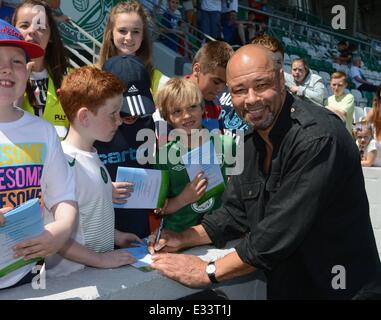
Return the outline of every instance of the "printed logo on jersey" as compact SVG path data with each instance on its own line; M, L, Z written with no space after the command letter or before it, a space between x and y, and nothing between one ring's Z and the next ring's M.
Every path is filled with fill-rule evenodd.
M73 158L72 161L68 161L69 166L72 167L75 165L76 158Z
M179 165L177 165L173 167L172 166L172 170L177 171L179 171L177 172L181 171L185 169L185 166L183 165L177 164Z
M128 90L129 94L130 93L138 92L139 91L133 84Z
M209 211L213 206L215 202L215 200L213 196L212 198L211 198L199 205L196 203L192 204L191 206L192 210L198 213L203 213Z
M134 116L144 115L147 113L146 112L142 98L142 96L140 95L133 95L131 96L125 96L130 112L131 115ZM137 91L136 87L132 86L136 89ZM130 89L132 88L131 86Z
M41 143L21 143L17 144L0 144L0 207L4 207L8 206L13 207L17 206L33 198L41 197L41 179L43 167L46 157L46 145Z
M68 16L78 25L93 37L101 42L102 40L104 28L107 22L108 14L111 10L114 0L76 0L68 1L66 0L61 2L60 9L62 13ZM74 44L77 42L90 44L89 40L85 37L73 26L69 23L61 23L59 26L60 32L66 43Z

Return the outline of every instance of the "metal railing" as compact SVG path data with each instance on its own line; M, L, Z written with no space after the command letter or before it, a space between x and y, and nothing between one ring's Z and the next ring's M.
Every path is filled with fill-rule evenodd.
M99 57L99 51L102 45L101 43L87 32L73 21L69 19L68 23L72 26L77 29L80 34L88 40L86 41L91 43L91 47L81 42L77 41L74 42L75 45L90 54L92 58L92 62L88 59L77 50L77 49L65 44L65 48L76 57L83 63L88 65L89 64L94 64L98 61ZM69 62L73 67L77 68L80 66L76 62L69 58Z
M164 15L158 11L163 8L158 8L152 0L145 1L150 3L153 10L149 10L146 8L151 14L152 22L150 28L153 34L157 40L164 39L168 40L179 48L184 49L184 57L193 57L193 54L207 41L216 41L213 37L204 33L199 29L183 19L179 19L179 21L184 27L177 29L183 31L184 35L178 35L178 39L184 39L183 44L179 41L177 41L170 37L167 32L163 31L163 29L167 29L167 27L163 25L162 21L170 22Z

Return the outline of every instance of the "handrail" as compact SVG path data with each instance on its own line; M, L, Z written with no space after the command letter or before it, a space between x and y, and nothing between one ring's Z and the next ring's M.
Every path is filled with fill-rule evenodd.
M72 20L70 18L69 23L73 26L83 35L94 43L100 48L101 48L102 44L96 39L88 33L78 25Z
M75 43L82 48L84 50L90 54L97 59L99 59L99 55L95 54L89 47L82 43L78 42Z
M67 45L65 45L65 48L68 50L74 55L82 61L88 65L89 65L94 63L90 61L82 55L76 50Z
M160 31L153 29L152 30L153 32L164 37L171 42L175 44L181 48L184 49L187 54L193 54L191 50L190 51L186 45L184 46L178 42L171 38L166 34Z

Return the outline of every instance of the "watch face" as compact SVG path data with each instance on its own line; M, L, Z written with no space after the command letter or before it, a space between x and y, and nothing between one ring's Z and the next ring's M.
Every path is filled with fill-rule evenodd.
M206 269L206 271L208 274L213 273L215 273L216 269L215 265L213 264L209 264Z

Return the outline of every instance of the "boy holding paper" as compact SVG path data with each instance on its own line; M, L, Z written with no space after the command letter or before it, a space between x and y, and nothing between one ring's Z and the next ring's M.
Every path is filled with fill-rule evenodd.
M115 229L115 219L112 201L112 186L110 176L98 156L97 151L93 146L95 140L107 142L111 140L121 122L120 114L124 88L123 83L112 74L98 69L92 66L87 66L75 70L64 78L59 94L59 98L70 124L68 136L62 143L63 150L76 179L76 193L79 210L79 221L75 233L58 255L49 258L46 262L47 276L54 276L66 275L74 271L81 269L86 265L101 268L110 268L122 266L134 262L134 258L128 252L114 251L114 244L123 247L129 246L132 241L142 241L134 234L121 232Z
M192 151L211 141L209 131L202 128L202 118L204 110L204 100L198 86L192 82L185 79L171 78L157 94L156 105L161 115L174 129L170 132L178 137L172 140L159 150L157 156L157 168L169 171L169 190L168 201L164 208L156 210L164 215L164 227L178 232L197 224L204 214L208 214L221 205L221 188L219 193L203 199L208 187L208 180L203 171L196 173L194 178L190 180L187 170L187 166L183 157ZM214 150L210 150L213 155L215 150L218 159L222 159L220 168L222 175L221 180L222 184L227 182L226 168L228 164L225 155L233 155L235 147L233 138L219 134L214 134ZM204 203L198 203L200 199Z
M4 265L0 265L0 289L29 282L36 276L36 272L31 272L36 262L30 263L26 261L31 259L48 256L58 251L70 237L75 221L77 213L77 206L75 201L74 180L66 161L55 129L49 123L14 106L14 102L24 94L28 78L26 65L29 60L40 57L44 54L44 50L34 43L26 42L17 29L0 19L0 237L3 241L7 237L1 234L2 225L7 226L7 219L1 216L9 210L22 204L31 199L42 197L45 208L51 210L54 216L54 221L45 225L43 233L37 237L18 243L13 247L14 253L13 257L18 265L24 260L26 264L10 272L4 272ZM4 256L9 249L0 244L0 261L4 262L13 256ZM12 236L19 237L21 233L16 233Z

